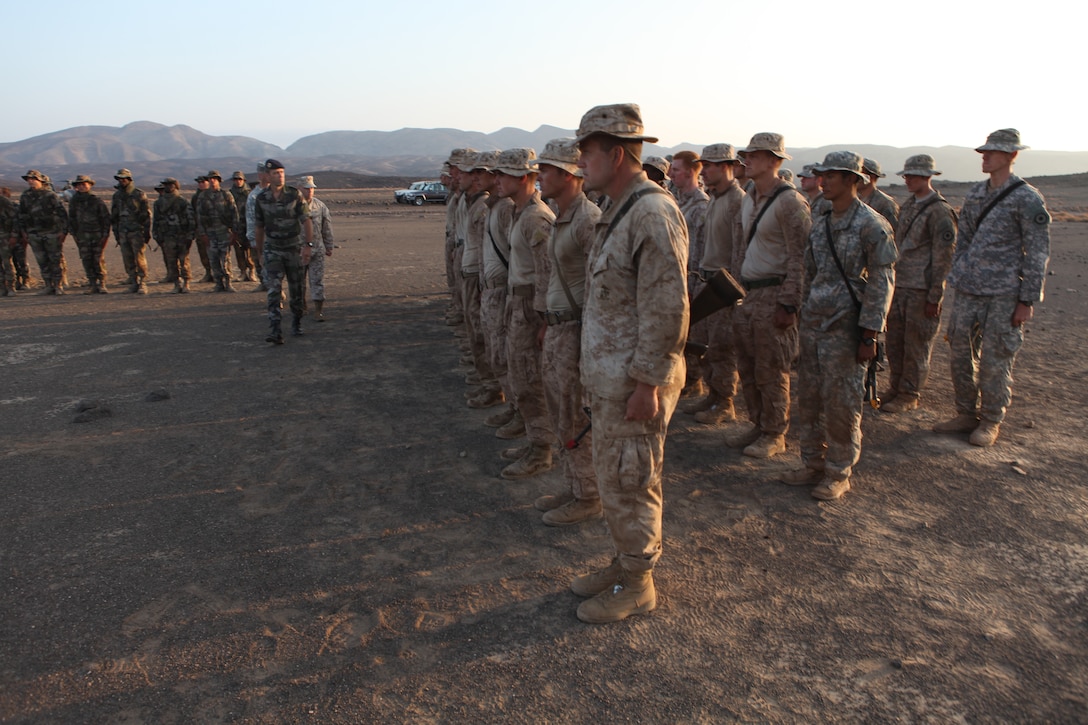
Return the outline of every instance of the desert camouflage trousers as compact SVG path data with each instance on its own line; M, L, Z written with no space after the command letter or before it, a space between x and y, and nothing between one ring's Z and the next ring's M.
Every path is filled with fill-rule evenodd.
M467 334L466 338L469 345L476 372L485 384L495 384L496 380L487 357L483 330L481 320L481 292L479 284L480 279L478 273L472 273L466 274L461 272L461 284L464 322Z
M507 292L505 281L501 286L483 289L481 293L480 306L480 316L485 342L485 352L491 371L508 401L514 401L514 394L510 387L506 351L507 321Z
M463 314L464 309L460 276L461 262L463 250L463 246L458 246L451 242L447 242L446 250L447 280L451 296L451 312Z
M217 282L231 280L230 256L232 243L230 230L224 226L206 230L208 256L212 278Z
M950 345L950 364L957 412L963 414L976 414L983 420L996 423L1002 423L1012 398L1013 368L1017 354L1023 343L1023 327L1012 327L1011 320L1018 302L1017 296L978 296L956 291L948 333Z
M187 281L191 279L191 273L189 256L192 240L178 236L170 236L156 241L163 251L167 272L167 278L173 280L183 279Z
M864 383L867 365L859 364L856 358L860 340L855 316L850 316L845 320L839 320L829 331L819 331L807 326L807 321L801 320L796 426L799 433L802 463L810 469L821 470L832 480L849 479L853 467L860 458L862 437L861 426L864 392Z
M549 326L544 337L542 357L542 375L548 410L551 416L560 451L559 455L565 479L572 494L579 500L595 500L599 498L591 444L592 432L586 435L576 447L568 448L567 443L573 440L589 421L584 409L587 403L580 378L581 332L581 321L573 320Z
M296 246L285 248L272 249L266 245L263 250L264 267L265 273L264 280L268 288L267 295L267 308L270 323L275 324L282 320L282 286L285 279L288 287L289 306L293 316L300 319L303 315L303 295L304 269L301 264L300 247Z
M523 417L529 441L534 444L552 445L555 437L547 407L542 378L541 363L541 352L538 346L538 333L544 322L541 317L533 308L531 298L511 294L507 295L507 343L506 350L508 367L509 383L515 398L515 404Z
M889 381L889 391L898 396L918 398L928 379L933 345L939 329L940 319L926 317L925 311L929 291L896 287L887 318L886 353L890 372Z
M647 421L625 421L627 401L606 399L590 394L593 423L593 460L603 511L620 564L626 571L648 571L653 569L662 552L663 477L664 447L668 425L679 398L680 385L659 389L659 412L654 419Z
M15 249L9 243L8 239L0 239L0 282L9 289L14 290L16 285L16 276L17 272L13 261ZM17 242L15 246L20 246Z
M306 270L310 299L314 301L325 301L325 296L324 278L325 264L325 254L323 246L317 244L314 248L311 258ZM243 267L243 272L249 267Z
M145 254L146 243L143 231L133 231L123 232L117 231L115 236L119 245L126 274L126 283L131 285L147 277L148 270Z
M75 241L88 283L103 283L106 279L107 271L104 259L104 247L101 234L75 235Z
M27 234L28 241L39 267L44 282L55 285L61 284L64 276L63 240L56 232L32 232Z
M750 421L766 435L781 435L786 433L790 422L790 373L792 364L797 354L798 330L796 326L781 330L772 323L777 303L778 287L763 287L750 291L741 305L732 311L734 348L736 352L736 365L741 382Z

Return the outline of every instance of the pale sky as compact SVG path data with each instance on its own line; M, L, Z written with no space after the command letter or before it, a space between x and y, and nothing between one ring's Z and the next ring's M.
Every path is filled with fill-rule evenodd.
M247 2L100 3L87 1L4 2L0 6L7 38L0 143L82 125L120 126L138 120L187 125L213 135L238 134L285 146L306 135L332 130L386 130L445 127L488 133L510 125L532 131L543 123L573 130L588 107L604 103L639 103L647 129L667 146L725 141L742 147L758 130L782 132L791 148L855 143L906 146L977 146L996 128L1015 127L1034 150L1088 151L1083 111L1083 7L1055 1L968 3L961 0L797 2L555 0L541 3L324 0Z

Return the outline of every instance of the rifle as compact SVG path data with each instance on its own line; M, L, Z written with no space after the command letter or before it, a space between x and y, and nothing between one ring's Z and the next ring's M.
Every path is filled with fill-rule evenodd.
M575 437L567 441L564 446L568 451L578 447L581 441L590 431L592 427L592 422L591 409L588 407L582 407L589 421Z
M726 269L719 269L707 278L705 286L692 300L690 306L688 335L693 326L719 310L739 304L747 294L742 286ZM684 346L684 354L702 358L708 350L707 345L687 340Z
M875 410L880 409L881 401L878 393L877 378L877 373L885 370L881 364L885 361L885 348L883 342L879 341L876 344L876 356L870 361L867 369L864 387L865 390L864 399Z

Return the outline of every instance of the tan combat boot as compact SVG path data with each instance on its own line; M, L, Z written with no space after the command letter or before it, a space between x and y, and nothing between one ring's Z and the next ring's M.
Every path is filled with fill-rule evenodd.
M484 425L493 428L500 428L513 420L517 412L513 405L509 405L501 411L490 416L484 420Z
M468 407L476 409L488 408L505 403L505 397L500 388L488 386L481 394L467 400Z
M500 453L500 457L502 460L513 461L517 461L526 455L531 447L529 443L524 445L510 447L503 449Z
M648 613L656 607L656 593L651 571L632 572L624 570L618 583L594 597L585 601L578 607L577 615L580 620L587 623L600 624L621 621L632 615Z
M812 497L819 500L828 501L836 500L842 497L851 487L849 478L836 480L825 478L822 482L813 489L811 493Z
M517 480L534 476L549 470L553 467L552 453L550 444L533 443L524 456L507 466L501 473L502 478L509 480Z
M896 414L910 411L919 408L919 397L905 394L903 395L898 395L892 400L881 404L879 410L883 412Z
M558 508L576 500L574 495L569 491L559 494L548 494L538 497L533 504L535 509L542 512L547 512Z
M725 434L725 446L732 448L744 448L756 442L762 435L761 429L757 425L753 425L746 429L730 431Z
M939 423L933 426L933 431L939 433L969 433L974 431L979 425L979 420L976 414L959 414L953 418Z
M721 400L707 409L699 412L695 413L694 417L696 421L704 424L715 425L736 420L734 405L732 400Z
M545 525L557 527L574 525L586 521L601 518L602 514L602 505L599 498L590 500L574 500L553 509L543 514L542 520Z
M1000 423L982 420L971 434L969 438L970 444L981 447L988 447L993 445L998 437L1000 428Z
M792 470L781 475L779 479L784 484L797 486L806 485L810 485L820 483L823 478L823 471L806 467Z
M758 439L743 449L742 454L749 457L764 459L769 458L786 451L786 443L783 435L761 435Z
M709 409L720 402L720 396L712 390L705 395L697 398L691 398L683 401L679 406L682 412L693 415Z
M137 281L134 292L137 294L145 295L148 294L148 290L143 278L139 278Z
M526 431L523 419L520 412L516 411L514 417L506 424L498 428L495 433L496 438L506 440L512 440L526 436Z
M584 598L594 597L618 584L622 576L623 571L618 558L613 558L609 565L603 569L597 570L574 578L571 583L570 588L573 593Z

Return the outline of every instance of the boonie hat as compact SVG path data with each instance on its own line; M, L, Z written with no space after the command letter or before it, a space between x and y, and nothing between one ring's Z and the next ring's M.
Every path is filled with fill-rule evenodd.
M218 179L222 182L222 177L219 172L215 170L210 170L205 176L209 179Z
M153 187L154 190L158 192L164 192L165 190L165 186L160 183Z
M740 162L735 149L731 144L725 143L716 143L704 147L700 155L700 160L704 162L724 163L738 163Z
M207 182L208 178L204 175L200 175L200 176L194 178L194 181L198 182Z
M245 175L242 171L238 170L240 171L234 171L231 178L234 179L240 179L245 180Z
M632 103L615 104L596 106L583 115L577 131L577 141L581 142L593 134L603 134L626 140L656 143L658 138L645 135L639 105Z
M787 168L781 168L778 172L778 177L787 183L792 185L794 182L794 175L793 171Z
M501 152L493 170L502 173L512 176L522 177L531 173L537 173L538 169L533 168L532 162L537 158L534 148L513 148Z
M530 162L533 166L550 165L563 170L577 177L581 177L582 173L577 164L580 157L580 151L575 138L560 138L548 141L538 158Z
M1001 151L1010 153L1030 148L1021 144L1021 139L1019 131L1012 128L996 130L988 136L985 144L975 149L979 153L986 151Z
M128 169L122 168L117 171L113 178L116 180L126 179L132 180L132 174Z
M770 152L777 157L787 160L791 160L793 158L785 152L784 138L781 134L770 132L761 132L756 134L752 137L748 146L744 149L737 151L738 156L742 158L748 153L761 150Z
M314 189L318 188L314 182L313 176L304 176L299 179L297 186L299 188L309 188Z
M471 172L475 167L476 160L478 156L479 152L473 149L465 149L461 155L456 165L459 170L466 173Z
M866 181L863 171L863 160L861 156L851 151L835 151L827 154L823 162L815 166L816 173L825 173L831 171L839 171L852 173Z
M498 150L484 151L478 153L473 164L473 170L477 170L494 171L500 155Z
M453 167L460 168L460 165L464 162L466 153L477 153L475 149L471 148L456 148L451 151L448 163Z
M275 159L266 159L265 166L268 171L279 169L285 169L284 165L279 161Z
M667 177L670 167L670 162L660 156L648 156L643 160L642 165L644 168L648 166L660 171L662 175Z
M798 172L797 176L803 178L813 178L817 175L814 172L817 165L815 164L807 164L803 166L802 170Z
M168 177L163 179L158 183L164 187L171 185L176 187L180 187L180 184L178 180L172 177Z
M865 157L863 160L863 172L868 175L876 176L879 178L883 178L887 175L882 170L881 165L876 160Z
M935 161L932 156L925 154L918 154L908 158L904 164L904 169L896 173L900 176L912 175L916 176L930 176L939 175L943 172L935 169Z
M92 187L96 183L93 178L87 175L80 174L71 182L73 186L80 183L89 183Z
M48 177L43 174L37 170L31 169L21 178L24 180L36 179L44 183L48 182Z

